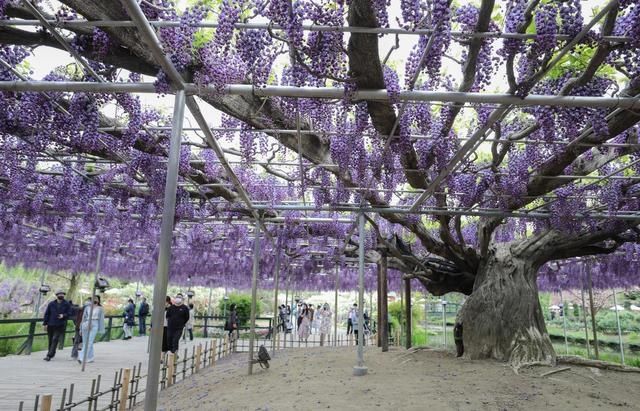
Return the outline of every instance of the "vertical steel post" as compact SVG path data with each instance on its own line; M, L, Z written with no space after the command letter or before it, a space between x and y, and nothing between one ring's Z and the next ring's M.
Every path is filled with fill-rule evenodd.
M567 337L566 322L566 317L565 304L563 298L562 290L560 287L559 291L561 300L562 309L563 323L563 330L565 345L565 349L566 355L569 355L568 341Z
M154 284L152 317L151 321L152 325L150 336L150 345L147 377L144 406L145 411L155 411L157 407L157 398L159 379L162 344L164 316L164 307L167 290L169 269L174 222L178 172L185 101L185 94L183 90L178 90L175 95L168 163L164 197L163 211L156 276Z
M278 307L279 276L280 272L280 248L276 245L277 248L276 253L275 269L274 278L275 285L274 300L274 314L272 330L271 337L272 335L272 357L275 353L276 345L275 346L276 338L276 334L279 332L278 327L279 312Z
M95 273L94 274L94 281L92 289L91 301L90 305L87 331L88 335L83 336L83 352L82 367L81 371L84 372L85 370L88 352L89 335L91 334L92 322L92 317L94 309L94 302L96 294L96 285L101 262L103 244L102 246L102 242L99 246L97 256ZM85 310L81 300L80 302L80 309Z
M337 332L338 310L338 300L339 278L339 267L336 263L335 272L335 282L334 305L334 346L337 346L337 340L338 336Z
M615 288L613 291L613 295L615 311L616 316L617 328L618 337L620 350L621 362L624 367L625 364L624 351L624 347L622 339L620 322L618 309L616 293Z
M363 313L364 295L364 281L365 259L365 218L364 213L360 213L358 217L359 219L359 275L358 310L358 336L357 359L357 364L354 368L354 376L362 376L367 374L367 367L364 366L363 350L364 342L364 317Z
M41 306L42 293L39 288L38 292L38 296L34 312L34 317L37 318L39 314L40 304ZM40 288L44 284L45 274L46 271L43 268L41 275L40 284Z
M446 335L446 308L447 304L446 300L442 300L442 310L443 330L443 346L445 350L446 348L446 344L447 340Z
M405 311L406 331L405 348L410 349L412 345L412 309L411 286L410 279L405 279Z
M588 270L588 280L589 282L588 287L590 312L591 316L592 330L594 338L594 350L595 358L599 360L599 347L597 334L595 314L593 299L593 290L592 273L591 266L584 267Z
M581 299L582 307L583 321L585 329L585 338L587 353L587 358L591 358L589 337L587 321L586 316L585 298L584 291L584 272L582 273L581 282Z
M425 346L429 345L428 344L428 331L427 333L428 325L428 295L425 291L424 296L425 301L424 304L424 320L425 340Z
M253 257L252 289L251 311L250 322L249 354L248 374L251 375L253 371L254 350L255 340L255 327L256 317L257 295L257 279L259 270L260 238L260 222L256 219L255 229Z
M389 342L388 307L388 294L387 267L388 269L387 260L387 255L386 251L381 251L380 272L380 277L381 283L380 287L381 291L381 295L380 300L381 304L379 324L381 339L381 352L387 352L389 348Z

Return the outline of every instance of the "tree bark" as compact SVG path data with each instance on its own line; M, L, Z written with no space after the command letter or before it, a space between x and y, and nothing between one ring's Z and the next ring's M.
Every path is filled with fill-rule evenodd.
M491 248L481 263L472 293L463 306L456 321L464 326L463 339L466 357L473 359L490 358L511 363L515 367L529 363L555 364L556 355L547 332L538 297L536 278L539 266L530 258L513 253L507 244L500 244Z

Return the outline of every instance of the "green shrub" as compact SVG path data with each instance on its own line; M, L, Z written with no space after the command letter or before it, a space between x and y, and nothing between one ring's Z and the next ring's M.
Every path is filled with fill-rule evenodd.
M388 304L388 312L390 317L390 323L392 324L392 328L396 329L402 323L405 315L403 307L398 300L392 303ZM412 330L415 330L420 324L423 318L423 309L417 305L413 305L412 310Z
M241 326L246 325L250 321L251 307L251 296L244 294L231 294L228 296L228 300L220 300L219 305L219 309L221 313L225 313L225 303L226 305L226 312L228 316L230 309L232 304L236 304L236 309L238 314L238 318ZM261 308L261 304L256 304L256 317L260 316Z
M632 313L627 311L619 312L620 324L621 329L623 332L636 331L634 332L640 331L640 318ZM615 312L610 311L598 316L597 317L597 328L601 331L608 331L612 333L617 332L617 326Z

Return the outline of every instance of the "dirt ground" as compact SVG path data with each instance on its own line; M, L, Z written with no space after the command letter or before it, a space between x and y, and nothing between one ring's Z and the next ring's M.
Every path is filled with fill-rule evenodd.
M325 348L293 349L278 352L267 371L257 366L253 376L247 376L246 354L237 354L162 392L159 399L158 410L315 410L326 409L349 410L603 410L640 410L640 374L624 373L574 366L569 370L541 377L550 367L534 367L520 370L517 376L509 366L491 361L474 361L454 358L453 354L430 350L419 350L413 353L393 346L389 353L381 353L377 347L365 347L365 364L368 368L368 375L363 377L351 376L356 357L355 347Z

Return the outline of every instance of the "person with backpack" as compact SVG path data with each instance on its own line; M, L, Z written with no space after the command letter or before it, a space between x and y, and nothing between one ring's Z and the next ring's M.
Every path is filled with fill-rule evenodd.
M55 357L56 352L60 339L65 334L66 325L71 312L71 306L69 302L65 300L66 293L62 290L57 290L55 294L56 295L56 299L48 304L44 316L43 326L48 336L48 350L44 360L49 361Z
M135 324L135 305L132 299L130 297L126 306L123 314L124 318L123 331L124 329L124 340L128 340L132 338L133 334L133 328Z
M146 335L146 318L149 314L149 305L147 302L145 297L143 297L139 309L138 313L139 327L139 335L142 336Z

